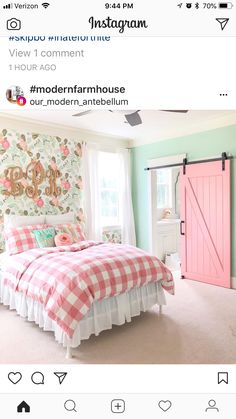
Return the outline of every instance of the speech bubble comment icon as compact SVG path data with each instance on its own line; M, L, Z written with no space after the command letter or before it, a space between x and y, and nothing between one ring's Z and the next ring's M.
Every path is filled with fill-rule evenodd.
M34 372L31 377L31 381L36 385L43 385L44 383L44 375L40 372L36 371L38 372Z

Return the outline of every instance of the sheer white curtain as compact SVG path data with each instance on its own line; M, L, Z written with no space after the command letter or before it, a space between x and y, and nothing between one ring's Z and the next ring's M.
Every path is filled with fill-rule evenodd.
M100 241L102 238L101 211L101 197L100 192L98 171L99 163L99 151L97 147L93 145L92 147L87 144L83 144L83 173L84 195L84 207L86 218L86 235L87 239Z
M118 150L120 165L120 211L121 227L121 231L122 243L136 245L136 241L135 228L134 217L132 199L131 176L130 150L126 149Z
M86 238L94 240L102 240L103 226L102 228L101 205L101 194L99 180L100 180L99 167L99 147L95 145L83 144L83 173L84 195L84 206L86 218ZM121 233L122 243L134 245L136 244L135 230L133 210L131 188L130 150L125 149L120 149L115 152L117 154L119 161L119 167L117 175L119 182L119 214ZM110 230L107 226L105 230Z

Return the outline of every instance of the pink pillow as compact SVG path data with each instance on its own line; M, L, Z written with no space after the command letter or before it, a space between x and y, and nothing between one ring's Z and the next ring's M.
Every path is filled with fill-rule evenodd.
M80 242L85 240L85 237L83 232L79 224L69 223L65 223L67 224L62 224L54 225L53 227L55 228L56 232L56 234L66 233L67 234L71 237L72 241L72 243Z
M54 241L55 239L55 243L57 247L60 246L71 245L73 243L72 239L70 235L66 233L59 233L55 236Z
M39 230L44 229L48 227L48 225L38 224L40 225L32 225L20 227L9 227L4 230L4 237L6 241L6 247L9 254L12 255L20 253L34 248L38 248L37 242L33 233L33 230Z

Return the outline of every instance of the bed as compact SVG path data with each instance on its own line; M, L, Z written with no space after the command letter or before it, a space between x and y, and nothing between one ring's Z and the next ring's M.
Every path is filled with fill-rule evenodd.
M132 246L82 240L78 243L66 246L41 248L32 248L13 255L6 253L1 255L0 264L0 302L30 321L34 322L47 331L53 331L56 341L66 347L66 358L72 357L72 348L78 347L83 339L87 339L93 334L98 335L104 330L111 329L113 325L121 325L151 308L157 303L160 308L166 303L165 291L174 294L174 287L172 275L166 266L155 257L148 254L142 250Z

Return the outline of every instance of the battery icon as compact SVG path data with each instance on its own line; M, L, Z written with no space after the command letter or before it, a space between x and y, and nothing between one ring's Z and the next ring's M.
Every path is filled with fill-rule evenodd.
M226 2L222 3L219 3L218 7L221 9L231 9L233 6L234 5L230 2Z

